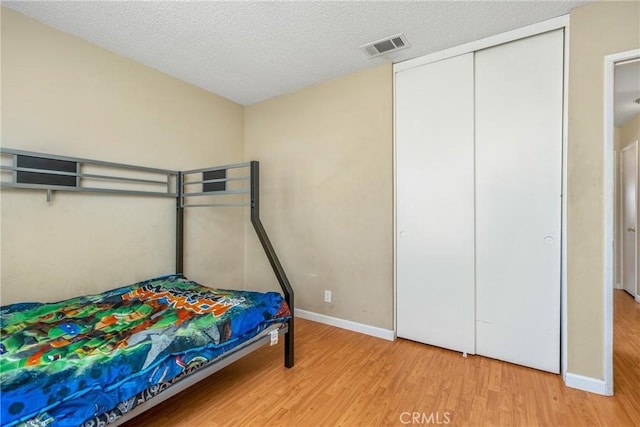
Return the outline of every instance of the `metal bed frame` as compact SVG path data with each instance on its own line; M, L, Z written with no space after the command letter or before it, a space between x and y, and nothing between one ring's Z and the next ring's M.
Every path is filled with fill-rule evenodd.
M47 202L51 202L54 191L131 195L149 197L176 198L176 274L184 275L184 212L186 208L207 207L226 207L249 206L252 224L279 283L292 315L286 327L280 329L279 333L284 335L284 365L288 368L294 367L294 291L264 228L260 219L259 186L259 162L255 161L183 171L178 171L48 154L0 147L0 188L46 190ZM224 354L202 369L191 374L170 387L159 395L135 408L115 421L112 425L118 425L169 398L207 376L223 368L269 342L271 337L267 334L257 337ZM234 198L245 197L248 193L249 201L223 203L209 200L227 196ZM206 203L188 203L194 198L205 199ZM202 186L200 191L187 191L195 186Z

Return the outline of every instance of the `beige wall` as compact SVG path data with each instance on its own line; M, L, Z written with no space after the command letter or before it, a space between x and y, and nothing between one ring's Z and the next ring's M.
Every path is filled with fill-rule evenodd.
M388 64L246 107L245 120L245 157L261 161L262 219L296 291L297 308L388 329L393 328L392 228L392 66ZM245 279L247 286L260 289L277 289L277 284L252 230L247 229ZM333 291L333 304L322 302L325 288Z
M604 55L640 48L640 4L636 2L598 2L572 10L570 16L570 32L568 162L568 231L568 372L600 379L604 379L604 326L603 321L604 267L603 263L604 247L603 128L603 83Z
M2 144L6 147L172 169L194 168L240 161L243 155L243 107L49 27L6 8L2 8ZM52 204L47 205L44 192L2 191L1 258L1 303L5 304L21 300L54 300L88 292L93 292L174 271L175 201L102 195L55 193ZM188 212L186 274L204 283L231 286L242 286L244 221L241 216L222 210Z
M620 128L614 127L614 139L615 161L615 174L614 178L615 184L615 194L614 207L616 218L621 208L620 180L619 159L619 155L621 146L620 137L621 132ZM621 248L621 237L619 227L616 228L615 245L614 288L622 288L620 272L621 264L620 254Z
M620 148L623 148L629 144L640 139L640 113L627 122L620 128L619 128Z

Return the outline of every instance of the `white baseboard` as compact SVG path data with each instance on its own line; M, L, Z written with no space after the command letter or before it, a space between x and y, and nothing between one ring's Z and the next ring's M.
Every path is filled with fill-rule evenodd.
M606 384L604 380L584 376L567 372L566 374L565 381L566 386L589 392L598 394L603 395L609 395L606 390Z
M640 303L640 295L636 295L635 299L636 303Z
M356 332L380 338L391 341L395 340L395 333L393 330L389 330L364 324L329 316L308 311L295 308L294 312L295 316L304 319Z

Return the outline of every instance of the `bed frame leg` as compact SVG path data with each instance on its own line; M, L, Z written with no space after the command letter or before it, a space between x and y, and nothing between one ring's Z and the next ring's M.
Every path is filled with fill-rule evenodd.
M288 325L289 331L285 334L284 355L284 364L286 368L292 368L294 365L294 318L293 317L288 321Z

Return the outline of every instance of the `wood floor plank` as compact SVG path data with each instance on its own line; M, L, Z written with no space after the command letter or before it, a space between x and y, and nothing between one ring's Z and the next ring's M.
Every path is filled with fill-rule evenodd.
M127 427L190 426L400 426L415 413L436 416L430 421L443 423L445 411L452 426L640 426L640 307L625 291L615 291L614 375L615 397L605 397L565 387L560 376L477 356L464 357L458 353L405 340L387 341L301 319L296 320L297 359L293 370L282 367L282 344L257 351L127 423Z

